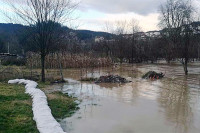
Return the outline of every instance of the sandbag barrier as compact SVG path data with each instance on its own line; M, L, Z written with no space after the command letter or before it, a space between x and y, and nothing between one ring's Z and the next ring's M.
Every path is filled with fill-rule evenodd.
M32 98L32 102L33 118L36 122L37 128L38 129L40 133L65 133L58 122L56 121L51 112L51 110L48 105L47 98L44 92L37 88L38 84L35 82L30 80L20 79L17 79L13 80L9 80L8 83L11 84L17 84L15 83L21 84L25 84L25 89L26 89L25 93L29 94Z

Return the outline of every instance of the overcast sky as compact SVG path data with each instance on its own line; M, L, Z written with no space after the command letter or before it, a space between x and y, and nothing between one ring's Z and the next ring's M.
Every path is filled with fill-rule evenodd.
M143 31L155 30L159 29L158 26L159 6L165 2L167 0L81 0L81 1L75 13L78 17L78 21L77 19L76 22L72 22L73 24L78 25L79 25L78 28L81 29L85 29L97 31L103 31L105 26L105 22L110 21L108 22L114 23L115 21L124 20L130 20L134 18L134 19L138 20L139 24ZM0 16L0 22L5 22L5 20ZM1 0L0 1L0 9L4 6L1 2ZM200 0L192 0L198 3Z
M82 22L80 28L84 29L99 30L104 30L104 26L106 21L114 22L120 20L130 20L134 18L134 19L138 20L139 24L143 31L157 30L159 29L158 25L159 9L160 5L166 2L168 0L82 0L79 6L78 11L80 18L78 19ZM193 5L197 8L199 8L200 6L200 0L192 0Z
M158 12L159 6L166 0L82 0L77 11L80 17L80 28L84 29L99 30L104 30L104 25L106 21L114 22L120 20L128 20L126 21L133 19L133 18L138 20L140 25L144 31L152 30L156 30L159 28L157 27L158 21L158 16L159 16Z

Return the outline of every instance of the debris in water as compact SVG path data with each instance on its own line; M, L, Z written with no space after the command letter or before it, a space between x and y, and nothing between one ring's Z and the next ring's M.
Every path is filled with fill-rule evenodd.
M102 76L98 79L97 80L95 83L128 83L132 81L129 81L126 79L117 75L109 75L107 76Z
M141 77L144 79L150 79L154 80L163 78L165 75L161 72L162 73L158 73L154 71L150 71L148 72L144 75Z
M96 78L88 77L90 78L85 77L87 78L83 78L79 81L89 82L96 81L98 79Z

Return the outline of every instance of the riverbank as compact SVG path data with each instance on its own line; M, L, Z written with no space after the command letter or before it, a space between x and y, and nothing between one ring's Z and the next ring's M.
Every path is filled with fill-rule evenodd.
M25 89L23 85L17 85L19 84L12 85L5 82L0 82L0 132L3 133L8 133L6 132L12 133L16 132L25 133L30 132L34 133L38 133L38 130L37 130L35 121L33 120L32 105L31 97L27 94L25 94ZM52 93L46 94L48 98L48 103L51 109L53 116L58 120L65 117L70 116L74 111L78 109L75 101L76 99L63 94L58 92L56 92ZM39 84L39 87L45 88L47 84Z

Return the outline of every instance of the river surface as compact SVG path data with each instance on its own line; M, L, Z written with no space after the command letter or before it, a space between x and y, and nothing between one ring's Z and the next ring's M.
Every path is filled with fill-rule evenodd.
M126 78L132 81L131 83L123 84L99 84L79 82L80 76L80 70L73 69L66 72L65 76L69 83L60 86L56 88L61 90L64 93L77 97L82 101L79 106L80 108L72 117L64 119L60 122L63 129L69 133L200 133L200 63L196 63L189 66L189 75L184 77L183 67L178 64L169 65L165 64L149 65L151 64L141 65L127 65L117 66L114 68L109 68L97 69L92 72L90 70L86 73L88 76L99 77L100 75L113 74L117 74ZM165 73L165 79L154 81L141 79L142 75L150 70L152 70Z

